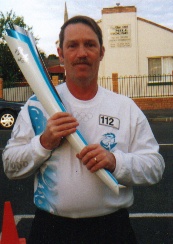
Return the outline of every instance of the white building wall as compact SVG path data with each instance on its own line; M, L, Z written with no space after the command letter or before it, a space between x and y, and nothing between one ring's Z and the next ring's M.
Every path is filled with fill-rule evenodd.
M106 50L104 59L103 60L104 72L105 76L109 76L113 73L119 72L119 75L136 74L138 71L138 66L137 68L138 63L137 58L137 35L136 28L137 30L136 17L136 13L118 13L120 14L114 13L116 14L105 14L103 15L102 24L102 30L104 34L103 37L103 41ZM130 33L131 42L131 46L129 47L110 47L109 42L110 37L109 32L110 26L113 25L129 25L130 27L131 35Z
M138 22L138 38L139 46L139 73L143 75L144 74L148 75L148 58L161 57L173 57L173 29L172 31L162 27L158 25L158 26L148 21L143 20L139 18L137 22Z
M127 11L128 12L114 12L106 13L105 14L103 10L102 19L98 23L102 30L103 34L103 41L105 48L105 56L102 61L100 66L99 73L99 77L106 76L112 76L112 73L118 73L119 76L140 75L148 74L148 58L155 57L173 57L173 31L167 28L163 28L160 26L149 21L138 18L135 11L131 12ZM109 42L111 36L109 30L110 26L116 26L119 25L129 25L131 30L131 46L127 47L110 47ZM124 9L127 9L132 7L124 7ZM118 6L113 8L119 8Z

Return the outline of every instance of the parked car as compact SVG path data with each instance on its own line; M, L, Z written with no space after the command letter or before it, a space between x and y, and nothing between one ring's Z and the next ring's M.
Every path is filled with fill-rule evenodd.
M15 102L7 101L3 99L0 99L0 129L12 129L13 127L17 117L24 104L25 103Z

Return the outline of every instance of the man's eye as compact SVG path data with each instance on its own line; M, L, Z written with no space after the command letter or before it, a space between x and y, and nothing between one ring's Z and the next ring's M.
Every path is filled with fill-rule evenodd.
M70 44L69 43L68 48L73 48L77 46L74 44Z
M93 47L96 46L92 43L86 43L86 46L89 47Z

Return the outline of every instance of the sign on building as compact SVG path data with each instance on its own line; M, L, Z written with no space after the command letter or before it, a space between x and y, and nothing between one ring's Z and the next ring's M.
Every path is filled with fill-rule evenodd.
M131 25L129 24L124 24L122 25L111 25L109 28L109 47L113 48L126 47L131 47Z

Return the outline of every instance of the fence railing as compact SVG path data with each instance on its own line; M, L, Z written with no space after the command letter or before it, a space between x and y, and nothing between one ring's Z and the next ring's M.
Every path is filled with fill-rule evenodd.
M113 82L117 82L117 92L124 95L132 98L145 97L150 97L169 96L173 96L173 75L167 74L169 75L159 75L145 76L147 75L139 76L126 76L118 77L118 79L113 81L111 77L102 77L98 79L98 84L109 90L113 90Z
M113 91L112 77L99 77L98 80L98 84L103 87L109 90Z
M149 97L168 96L173 96L173 76L171 75L154 75L152 76L131 76L119 77L118 80L118 93L125 95L132 98L143 97Z
M143 75L145 76L130 76L118 77L117 80L112 80L112 77L102 77L98 78L98 84L103 87L110 90L115 92L113 83L117 83L117 92L124 95L132 98L147 97L171 96L173 96L173 75L165 75L151 76L147 76ZM20 83L18 87L3 88L3 97L5 100L12 101L21 101L25 102L33 93L33 92L29 85L22 86ZM60 84L64 81L59 81Z
M31 88L29 87L31 86L26 86L24 87L19 87L7 88L3 89L3 98L8 101L18 101L23 102L27 101L30 96L33 95L33 92Z

